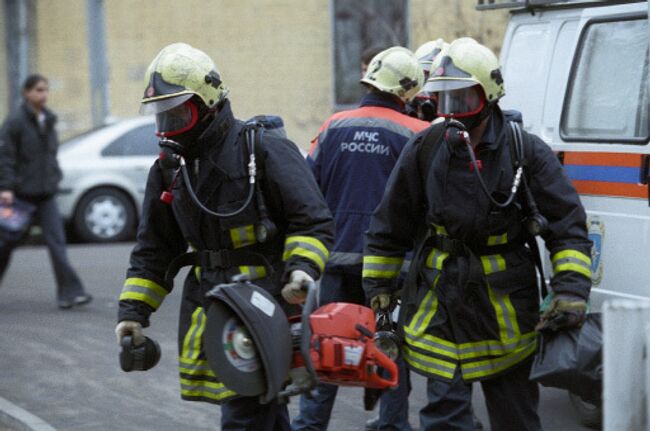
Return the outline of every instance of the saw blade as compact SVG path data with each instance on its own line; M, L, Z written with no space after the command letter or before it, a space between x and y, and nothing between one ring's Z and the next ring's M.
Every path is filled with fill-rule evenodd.
M231 390L241 395L248 396L255 396L263 394L267 388L266 375L263 364L249 330L230 308L220 302L215 302L208 308L206 325L203 338L204 348L209 365L222 383Z

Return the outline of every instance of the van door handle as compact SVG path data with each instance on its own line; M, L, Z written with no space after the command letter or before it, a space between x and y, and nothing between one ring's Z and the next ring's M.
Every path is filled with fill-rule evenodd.
M640 169L639 176L639 183L647 186L648 190L648 204L650 207L650 155L646 154L641 155Z

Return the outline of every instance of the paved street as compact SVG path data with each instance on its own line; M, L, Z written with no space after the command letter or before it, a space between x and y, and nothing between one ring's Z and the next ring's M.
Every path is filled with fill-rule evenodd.
M169 431L182 429L203 430L218 430L219 408L205 404L182 402L179 397L176 369L176 327L180 290L169 296L161 308L152 318L152 327L145 332L160 342L163 353L160 365L146 373L122 373L118 363L118 349L113 332L117 307L117 300L132 244L107 246L71 246L69 253L88 289L95 297L95 303L82 310L60 311L56 308L53 279L47 254L43 247L25 247L16 251L0 292L0 396L39 416L59 430L148 430ZM565 392L544 389L542 393L541 412L546 431L586 430L578 425ZM330 429L341 431L362 429L363 422L373 414L363 410L361 389L344 389L335 408ZM424 401L424 380L415 377L411 405L412 424L417 425L417 411ZM477 415L486 423L486 412L479 391L475 394ZM297 401L290 406L294 414Z

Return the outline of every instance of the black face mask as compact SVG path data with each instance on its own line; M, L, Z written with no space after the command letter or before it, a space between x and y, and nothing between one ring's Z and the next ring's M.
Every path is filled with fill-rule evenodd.
M206 109L200 112L201 118L193 128L185 132L168 139L176 144L171 145L167 145L162 148L166 151L170 151L182 156L186 159L190 160L198 157L201 151L201 146L198 141L200 137L210 124L214 117L214 115L209 115Z

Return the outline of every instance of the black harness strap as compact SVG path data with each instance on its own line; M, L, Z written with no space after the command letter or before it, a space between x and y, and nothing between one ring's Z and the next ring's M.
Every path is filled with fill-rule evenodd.
M261 254L243 250L203 250L185 253L179 256L172 261L169 266L165 276L165 281L168 286L173 285L174 278L183 267L190 266L200 266L203 271L207 271L219 269L224 270L240 266L263 266L269 275L273 272L273 268L265 257Z

